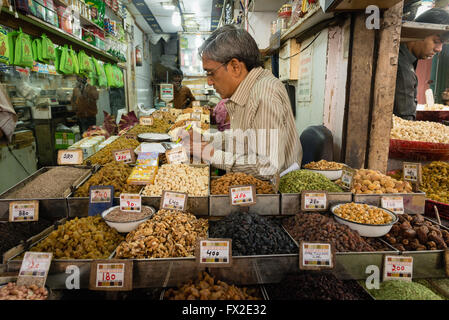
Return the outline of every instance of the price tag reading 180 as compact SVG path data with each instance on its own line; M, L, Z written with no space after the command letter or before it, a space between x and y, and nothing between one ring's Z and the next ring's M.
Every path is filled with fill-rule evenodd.
M137 194L127 194L123 193L121 194L120 195L120 209L121 211L134 212L141 212L141 195Z
M412 281L413 267L413 257L407 256L385 256L384 261L384 274L383 281L392 280L401 280L410 282Z
M256 203L256 197L255 190L254 186L250 185L246 186L238 186L230 187L230 192L231 205L251 205Z
M232 254L232 239L204 239L199 241L199 245L198 243L199 251L196 255L198 257L197 260L200 265L206 265L211 267L215 266L217 267L230 266L231 262Z
M18 222L37 221L38 219L39 205L39 201L35 200L30 201L24 201L10 202L9 207L9 222Z
M91 265L89 284L89 289L92 290L115 291L127 291L132 290L132 279L133 261L128 260L126 261L115 259L113 260L94 260Z
M381 197L381 207L391 211L397 214L403 214L404 212L404 204L403 197L399 196L385 196Z

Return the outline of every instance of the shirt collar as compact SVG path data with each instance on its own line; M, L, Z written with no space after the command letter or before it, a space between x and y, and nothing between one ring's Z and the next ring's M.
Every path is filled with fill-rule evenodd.
M250 91L258 77L261 75L264 70L262 67L256 67L258 68L253 68L239 85L229 100L241 106L245 105L249 97L250 93Z
M400 47L400 48L408 62L411 64L415 64L418 59L417 58L414 54L410 51L405 43L402 43Z

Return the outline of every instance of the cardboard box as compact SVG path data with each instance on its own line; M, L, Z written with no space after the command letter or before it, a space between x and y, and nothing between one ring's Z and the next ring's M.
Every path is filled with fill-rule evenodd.
M75 143L75 134L72 132L55 132L55 149L66 149L68 148Z

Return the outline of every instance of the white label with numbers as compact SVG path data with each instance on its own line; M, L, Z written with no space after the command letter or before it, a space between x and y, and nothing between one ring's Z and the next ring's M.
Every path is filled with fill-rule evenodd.
M384 261L384 281L391 280L399 280L411 282L412 281L413 267L413 257L405 256L385 256Z
M404 212L404 204L403 197L399 196L383 196L381 199L381 207L391 211L397 214L403 214Z

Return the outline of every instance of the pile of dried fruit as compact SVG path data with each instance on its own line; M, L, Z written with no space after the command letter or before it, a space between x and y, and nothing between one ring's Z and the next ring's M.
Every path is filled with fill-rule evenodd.
M250 175L243 173L237 172L239 173L228 173L221 177L217 179L213 179L211 182L211 194L218 195L225 194L229 194L229 189L231 186L246 185L254 185L256 188L256 194L274 194L273 186L267 181L260 180Z
M307 170L295 170L283 176L280 180L280 184L279 188L280 192L285 193L300 193L306 190L324 190L330 192L344 192L339 186L335 184L329 179L323 175L319 173L314 172Z

